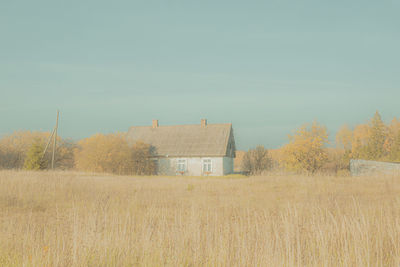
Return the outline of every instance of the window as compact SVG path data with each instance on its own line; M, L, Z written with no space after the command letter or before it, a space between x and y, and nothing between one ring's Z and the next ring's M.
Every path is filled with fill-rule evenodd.
M211 173L212 171L212 163L211 159L203 159L203 173Z
M187 164L186 159L178 159L177 162L177 171L180 172L185 172L186 170L186 166Z

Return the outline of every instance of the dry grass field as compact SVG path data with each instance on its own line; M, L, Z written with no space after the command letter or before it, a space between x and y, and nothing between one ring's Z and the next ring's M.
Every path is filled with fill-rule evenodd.
M204 178L132 177L84 174L71 172L31 172L1 171L0 176L0 266L400 266L400 177L381 177L277 176L238 178Z

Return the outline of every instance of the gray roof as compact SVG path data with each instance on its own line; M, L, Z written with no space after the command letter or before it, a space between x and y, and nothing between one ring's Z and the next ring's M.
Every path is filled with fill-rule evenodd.
M139 141L149 144L155 147L157 156L169 156L173 157L194 156L234 156L235 150L235 145L233 135L232 124L229 123L225 124L207 124L206 126L194 125L159 126L155 128L151 126L134 126L130 128L127 134L128 142L133 143ZM232 148L228 148L230 143Z

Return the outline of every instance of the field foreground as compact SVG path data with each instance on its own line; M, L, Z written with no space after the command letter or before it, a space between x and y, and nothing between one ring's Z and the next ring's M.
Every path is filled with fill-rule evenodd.
M0 266L264 266L400 266L400 177L318 177L286 176L254 177L238 179L207 178L123 177L119 176L91 175L69 172L23 172L1 171L0 176Z

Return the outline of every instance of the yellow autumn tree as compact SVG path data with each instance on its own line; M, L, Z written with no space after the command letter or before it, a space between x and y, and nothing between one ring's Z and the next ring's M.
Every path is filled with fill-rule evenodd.
M282 163L288 170L299 172L314 173L319 170L320 170L327 160L326 144L328 143L328 136L326 127L321 125L315 121L311 124L305 124L295 131L293 135L289 135L290 143L286 145L282 148L283 152Z
M394 118L388 127L387 137L385 143L384 148L388 155L387 154L387 159L391 161L394 161L399 162L400 160L400 120L396 118Z
M345 171L349 166L351 156L351 152L353 143L353 131L349 127L349 126L345 124L338 131L336 135L336 148L330 148L328 151L328 159L329 163L327 166L327 170L330 170L336 173Z
M377 110L375 114L373 117L370 121L369 124L370 130L369 139L366 148L366 157L367 159L378 160L382 159L385 155L384 147L387 134L387 128L382 119L378 111Z
M387 127L387 133L385 142L384 146L384 150L387 152L389 152L391 151L391 147L393 143L396 136L400 129L400 120L399 120L395 117Z
M8 135L7 135L0 139L0 149L2 153L0 160L0 167L7 169L19 169L23 168L26 156L28 152L32 145L38 142L45 143L50 134L49 132L41 132L21 131L17 131L13 133Z
M141 175L154 174L156 165L152 159L152 148L150 145L139 142L132 146L128 144L124 134L119 133L106 135L100 134L96 134L88 138L82 140L78 143L78 147L75 151L75 165L78 170L94 172L102 172L120 174L132 174Z
M50 136L51 132L27 131L18 131L0 138L0 168L9 169L19 169L23 168L28 152L31 149L32 145L38 142L46 144ZM57 141L57 147L55 159L55 167L58 169L68 169L73 168L73 149L75 145L74 141L62 139L59 135ZM46 154L43 155L46 162L50 162L51 156L52 143L51 143Z
M131 165L131 149L122 134L112 134L106 135L100 134L96 134L78 142L78 147L75 151L75 165L78 170L94 172L103 172L121 174L129 173L129 168Z
M352 147L353 133L349 126L345 124L339 130L336 135L336 144L337 148L344 149L345 151L350 150L351 150Z
M394 138L392 141L391 147L389 152L388 155L388 160L396 162L400 162L400 130L394 137Z
M45 144L39 139L37 139L31 146L27 153L24 163L24 169L29 170L42 170L46 168L47 167L47 163L45 159L43 157L43 151L45 147Z
M369 125L365 124L359 124L361 125L357 125L354 129L353 134L351 157L356 159L360 158L364 158L366 153L365 151L365 147L367 146L369 140L370 134L370 130Z
M352 157L357 158L369 160L380 160L384 159L387 155L387 151L384 149L389 145L386 144L388 135L387 127L382 120L380 115L378 111L376 111L375 115L371 118L368 124L362 124L357 126L354 131L354 137L352 149Z

